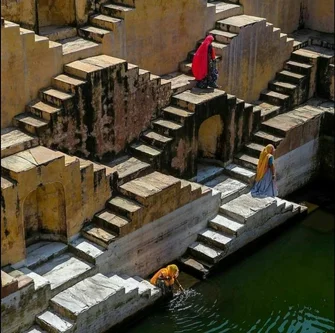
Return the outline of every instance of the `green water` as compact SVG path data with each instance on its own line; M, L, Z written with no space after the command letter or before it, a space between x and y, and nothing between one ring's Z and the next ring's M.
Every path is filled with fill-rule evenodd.
M228 263L206 281L193 285L183 294L175 295L172 300L155 306L149 315L130 328L121 330L126 333L203 332L264 332L311 333L334 332L334 215L319 207L302 220L281 228L264 240L246 249L233 260L234 264ZM181 278L182 284L189 285L192 278L184 274Z

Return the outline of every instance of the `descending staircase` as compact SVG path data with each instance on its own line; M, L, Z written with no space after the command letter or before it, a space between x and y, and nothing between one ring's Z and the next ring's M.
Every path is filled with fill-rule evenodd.
M273 144L276 148L284 138L286 131L274 130L268 121L276 116L287 112L304 103L315 94L316 70L319 57L328 64L334 63L334 51L323 48L312 49L308 47L298 49L291 54L291 59L285 63L284 70L276 74L276 79L269 83L269 89L261 93L260 100L253 103L256 105L254 109L260 111L259 125L254 129L258 129L252 135L251 142L245 145L241 152L235 155L234 162L238 164L255 170L258 162L258 157L265 144Z
M95 5L97 12L89 16L88 24L79 28L64 26L48 26L40 29L40 34L62 45L63 55L63 63L66 64L77 60L102 54L109 54L116 47L110 43L112 39L114 43L118 45L123 43L122 37L122 30L124 26L124 21L129 14L135 10L133 1L114 1Z

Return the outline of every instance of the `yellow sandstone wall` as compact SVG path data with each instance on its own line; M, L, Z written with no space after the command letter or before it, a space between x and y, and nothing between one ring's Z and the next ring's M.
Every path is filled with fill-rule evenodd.
M1 16L8 20L16 23L20 23L24 28L34 29L36 23L36 19L35 0L26 0L22 1L12 0L1 0Z
M52 76L59 74L62 70L62 52L61 45L52 47L49 47L49 40L40 40L36 41L34 33L26 30L23 34L20 34L20 27L12 22L5 21L5 26L1 26L1 84L2 88L1 95L1 128L10 126L14 116L23 112L27 103L36 98L39 90L50 85Z
M275 26L281 28L282 32L290 33L298 29L300 24L305 23L303 27L323 32L334 33L334 0L240 0L240 4L242 4L244 8L244 13L248 15L260 16L265 18Z
M200 39L204 37L206 28L207 0L138 0L135 2L136 10L128 14L125 20L126 48L126 60L150 71L155 74L160 75L170 73L178 70L178 63L185 60L188 52L194 48L196 42Z
M334 33L334 0L304 0L308 2L307 3L307 7L305 17L305 23L306 21L305 27L314 30L330 33Z

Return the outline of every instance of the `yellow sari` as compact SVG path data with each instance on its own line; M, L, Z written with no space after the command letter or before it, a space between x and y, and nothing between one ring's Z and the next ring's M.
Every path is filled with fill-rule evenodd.
M165 268L160 269L151 279L150 282L151 284L156 285L158 279L164 280L166 286L171 286L174 284L177 273L179 273L179 270L177 266L173 264L174 265L169 265Z
M272 154L274 150L274 146L272 144L268 144L262 151L260 154L260 155L257 167L257 171L255 181L257 182L261 180L264 176L266 173L268 169L268 162L270 157L273 156Z

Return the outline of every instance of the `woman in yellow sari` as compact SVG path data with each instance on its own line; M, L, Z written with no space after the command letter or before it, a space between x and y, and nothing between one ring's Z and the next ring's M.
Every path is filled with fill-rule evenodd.
M173 265L169 265L166 267L161 269L151 278L150 283L161 288L163 292L163 294L170 293L172 292L172 288L175 282L175 279L177 279L179 275L179 270L177 266L178 265L171 264Z
M254 185L251 191L252 196L261 197L274 197L278 195L278 191L277 186L275 181L275 177L274 156L273 156L275 149L273 145L269 144L261 151L257 167L257 171Z

